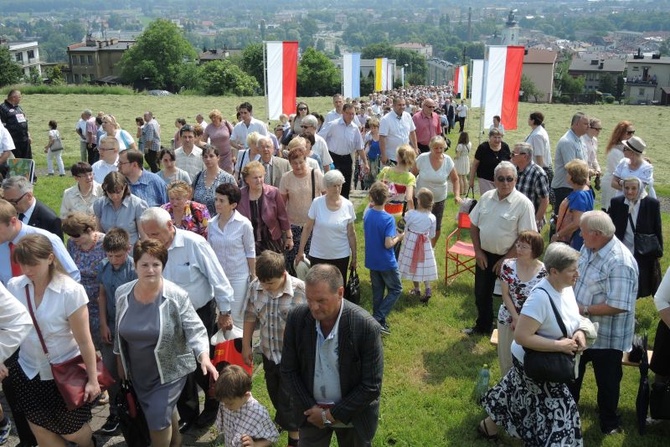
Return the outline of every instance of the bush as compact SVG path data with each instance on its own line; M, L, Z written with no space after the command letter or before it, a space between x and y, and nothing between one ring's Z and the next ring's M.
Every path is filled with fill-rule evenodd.
M615 100L614 96L608 96L604 97L605 104L613 104Z
M568 95L562 95L560 98L560 102L563 104L568 104L572 103L572 98Z
M16 85L5 88L1 90L2 94L6 96L10 89L19 89L24 94L75 94L98 95L135 95L135 91L128 87L122 86L107 86L85 85L48 85L44 84L35 86L25 85Z

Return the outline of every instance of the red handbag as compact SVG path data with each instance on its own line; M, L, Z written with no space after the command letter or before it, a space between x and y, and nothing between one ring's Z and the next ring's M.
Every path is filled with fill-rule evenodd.
M44 352L50 362L53 377L59 391L65 402L67 408L70 412L86 404L84 397L85 386L88 381L88 375L83 357L79 355L67 361L57 364L51 363L49 354L33 311L32 301L30 297L28 285L26 285L25 290L28 308ZM96 365L98 380L101 390L106 390L114 383L114 379L104 365L101 357L96 352Z

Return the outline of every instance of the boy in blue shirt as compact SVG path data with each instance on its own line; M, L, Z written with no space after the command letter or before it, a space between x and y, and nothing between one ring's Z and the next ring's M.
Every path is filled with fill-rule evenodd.
M370 187L369 196L371 206L364 215L365 267L369 269L372 287L373 317L382 325L382 334L389 335L390 331L386 318L402 292L402 286L398 266L393 247L403 239L404 233L397 234L395 218L383 209L390 196L388 188L384 183L377 181ZM385 287L389 291L384 298Z
M100 286L99 297L100 327L102 343L101 350L104 365L110 371L116 382L109 390L110 396L116 396L118 389L119 378L117 372L116 357L113 352L116 309L115 291L118 287L137 278L134 267L134 262L129 255L131 247L129 241L129 235L127 231L121 228L112 228L106 234L103 240L103 248L106 253L107 259L103 260L98 275ZM114 434L118 431L119 423L115 405L109 405L109 416L106 422L99 431L106 434Z

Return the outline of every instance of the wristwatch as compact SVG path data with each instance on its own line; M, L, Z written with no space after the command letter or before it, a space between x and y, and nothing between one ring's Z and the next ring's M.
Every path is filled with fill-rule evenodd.
M590 315L589 311L588 310L588 306L583 306L582 308L582 312L583 316L588 318Z
M324 426L331 426L332 424L332 423L327 417L327 410L323 409L321 413L322 419Z

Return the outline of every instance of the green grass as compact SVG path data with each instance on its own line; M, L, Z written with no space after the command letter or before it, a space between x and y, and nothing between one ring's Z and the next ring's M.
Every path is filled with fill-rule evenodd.
M404 294L389 317L393 335L385 338L385 371L381 402L381 419L374 446L485 446L490 444L476 437L475 426L485 413L471 400L470 396L479 370L484 363L491 365L492 382L500 379L495 347L485 338L470 338L461 334L460 329L473 325L476 314L474 303L472 274L464 274L448 287L441 280L433 285L433 298L427 307ZM265 102L260 98L179 97L54 95L24 95L23 105L30 121L36 149L43 146L46 139L46 124L49 119L57 119L66 144L65 159L70 165L78 158L78 142L73 129L80 112L85 108L110 112L116 115L127 130L134 130L134 118L146 110L154 111L163 127L163 135L172 136L174 119L183 115L191 122L196 113L218 108L228 117L232 117L235 105L248 99L255 107L254 114L261 119L265 116ZM573 106L520 104L520 130L508 132L504 140L510 143L522 140L527 135L526 118L532 110L541 110L547 117L547 126L553 147L569 125L571 115L578 109L597 116L603 121L601 149L617 121L632 118L640 136L646 140L656 173L657 190L662 197L670 191L669 170L670 152L660 150L665 144L665 125L670 117L670 109L658 107L605 105L577 107ZM580 407L586 446L665 446L670 435L670 422L651 427L645 437L638 436L635 421L635 399L639 377L637 369L625 366L620 405L625 433L605 438L599 432L596 405L596 389L591 368L587 372ZM55 210L59 209L62 190L74 183L70 178L42 177L36 187L36 194ZM637 302L638 331L648 331L652 342L658 317L652 299L646 298ZM440 274L444 272L445 237L455 226L456 205L450 202L445 213L442 236L435 250ZM371 310L371 296L368 270L361 267L359 271L362 283L362 306ZM270 407L261 373L254 380L254 396ZM315 111L326 112L331 108L329 98L310 98L306 100ZM477 138L478 110L466 124L475 145ZM359 252L363 253L362 214L356 224ZM670 237L670 215L663 214L666 240ZM35 150L37 163L44 171L45 159L41 151ZM521 445L516 441L505 437L500 445ZM668 266L667 256L662 263L664 271ZM285 433L279 445L286 441Z

